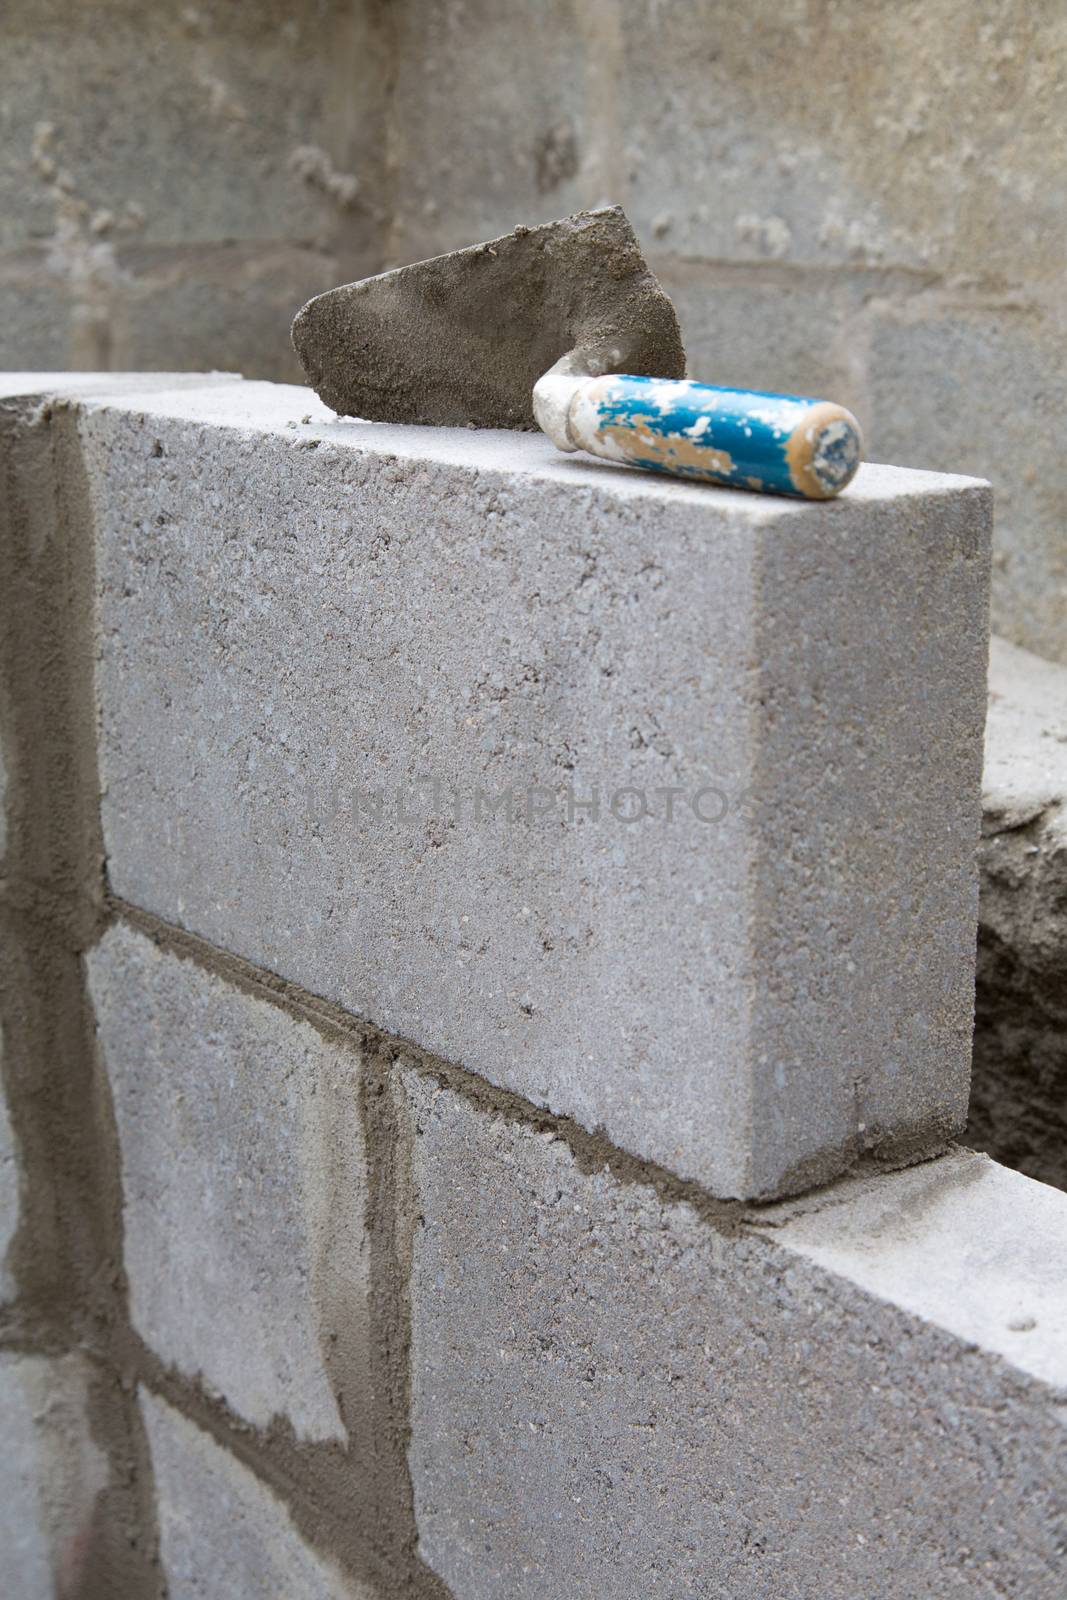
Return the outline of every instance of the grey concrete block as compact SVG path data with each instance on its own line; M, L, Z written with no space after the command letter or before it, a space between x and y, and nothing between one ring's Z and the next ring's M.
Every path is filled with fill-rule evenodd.
M6 402L34 401L46 409L49 402L97 402L110 399L135 401L141 396L193 389L199 390L239 381L239 375L220 371L194 373L158 371L142 372L76 371L60 370L50 371L9 369L0 373L0 398ZM24 408L24 421L31 423L40 419L32 408Z
M376 251L334 253L322 245L295 243L140 245L127 241L114 248L109 275L90 287L61 273L45 247L0 259L0 369L34 367L43 370L241 371L252 377L292 380L303 379L288 333L294 312L311 297L347 277L374 271L380 261Z
M898 309L884 303L870 326L867 421L873 450L878 456L940 471L980 472L993 483L997 503L992 610L993 629L1021 646L1053 659L1067 660L1067 486L1058 439L1059 422L1067 405L1067 338L1057 313L1043 314L1022 295L1005 306L963 294L920 297Z
M1062 17L1040 16L1017 0L989 22L983 14L941 3L921 13L893 7L823 13L801 4L777 6L762 0L728 16L719 0L664 7L652 0L600 0L600 14L617 13L604 47L615 52L611 110L629 208L643 231L657 215L673 218L668 236L684 254L724 258L782 257L805 263L886 263L1016 280L1025 273L1049 279L1057 272L1052 244L1063 194L1063 161L1042 136L1045 120L1064 106L1063 84L1041 69L1042 51L1062 51L1067 33ZM1011 140L1003 139L1001 119L1008 104L1018 109ZM950 31L955 62L951 88L945 89L945 49Z
M290 327L294 312L313 296L349 278L375 270L378 258L284 244L271 246L242 244L205 249L136 247L120 252L120 262L127 285L113 317L113 365L163 370L202 367L242 373L249 377L303 382L303 373L291 344Z
M829 274L809 275L781 269L755 271L748 265L724 266L691 261L671 255L654 256L654 271L676 307L691 375L703 381L748 389L830 396L854 410L864 426L866 399L861 347L853 336L858 297L855 286L847 277Z
M204 1600L208 1596L226 1596L228 1600L261 1600L271 1595L302 1600L373 1600L372 1592L357 1581L346 1579L334 1563L307 1545L285 1508L266 1485L210 1437L160 1399L142 1389L139 1401L150 1444L157 1496L162 1564L170 1600Z
M382 145L377 132L386 90L383 71L386 42L370 8L329 0L309 14L270 0L247 12L208 0L194 8L155 10L149 29L138 0L110 0L96 13L67 7L62 0L18 0L9 10L0 115L4 160L0 173L0 243L9 248L46 236L58 258L83 256L82 268L92 267L90 252L133 237L149 243L312 240L328 231L356 240L381 196ZM323 159L317 167L306 153L314 148Z
M1067 668L1040 659L999 639L993 639L990 660L990 694L983 787L983 835L980 848L981 889L974 1071L968 1140L1032 1176L1067 1189Z
M537 51L529 50L522 0L442 0L428 21L418 6L400 7L397 105L419 104L419 117L399 117L394 147L402 176L391 234L393 260L413 259L608 199L626 206L654 268L677 296L693 372L755 387L829 393L857 409L876 459L992 478L1000 495L994 613L996 628L1024 647L1067 661L1066 479L1057 447L1066 368L1059 240L1067 176L1061 149L1043 135L1064 109L1063 79L1048 65L1065 46L1067 23L1015 0L991 17L941 0L920 12L885 6L863 16L758 0L727 20L720 0L665 6L654 0L590 0L547 7ZM840 285L846 278L856 295L855 315L842 319ZM955 44L951 89L944 82L945 39ZM818 93L812 93L811 62L818 59Z
M841 499L820 507L688 485L562 458L540 437L339 423L299 390L247 384L87 408L79 423L98 539L103 826L114 892L333 1000L726 1195L772 1194L817 1181L870 1144L941 1137L964 1117L970 1036L989 525L987 492L980 484L868 467Z
M611 128L600 126L606 107L603 98L586 97L589 60L611 66L604 49L613 32L599 7L575 6L574 0L540 0L536 51L530 51L529 14L517 0L477 1L467 10L449 1L432 7L395 6L395 104L419 108L418 114L397 116L392 127L392 160L403 177L390 223L388 257L397 264L493 238L515 226L549 221L585 207L620 203L619 193L600 155ZM473 35L480 41L477 51L469 47Z
M5 11L5 47L0 69L0 365L98 367L217 366L247 352L255 373L279 378L292 374L287 323L304 298L302 273L283 270L283 257L327 256L338 263L328 283L378 270L385 238L385 139L382 129L388 82L389 30L378 6L325 0L310 12L268 0L247 11L208 0L195 6L146 8L134 0L108 0L92 12L53 0L18 0ZM247 256L235 272L234 254Z
M1048 66L1064 48L1065 21L1014 0L993 17L943 1L920 12L886 6L855 14L759 0L734 13L715 0L665 5L656 0L552 0L532 50L524 0L442 0L436 7L399 6L397 105L420 111L397 119L396 146L402 176L395 228L403 241L444 249L506 230L547 197L558 200L554 214L607 199L625 205L647 244L654 234L683 256L721 260L786 259L807 265L883 263L1018 281L1023 275L1055 282L1060 269L1057 243L1064 184L1062 154L1044 135L1064 106L1064 84ZM944 78L948 30L956 53L950 87ZM1002 136L1010 106L1012 139Z
M258 1426L284 1415L301 1439L346 1438L336 1396L339 1386L351 1390L366 1361L367 1256L364 1230L365 1178L358 1053L327 1042L312 1028L118 925L87 958L102 1054L109 1077L121 1149L126 1260L134 1325L158 1356L220 1395L232 1409Z
M92 1552L93 1522L97 1498L108 1482L108 1462L91 1438L87 1416L90 1371L79 1356L56 1358L0 1353L0 1414L3 1420L3 1447L0 1451L0 1560L4 1593L18 1600L47 1600L79 1593Z
M8 770L3 738L3 732L0 728L0 859L6 853L7 847L8 817Z
M0 556L0 753L2 769L0 834L5 882L42 915L54 916L60 905L76 920L99 900L103 868L99 836L95 711L92 678L95 655L91 510L80 468L80 450L67 402L120 395L134 403L158 388L210 387L231 381L226 375L121 374L8 371L0 374Z
M14 259L0 255L0 369L32 366L39 370L61 369L72 363L71 303L67 285L62 278L49 270L46 251L19 252Z
M413 1126L416 1218L412 1293L412 1471L421 1556L463 1600L499 1600L518 1592L542 1600L658 1594L753 1600L913 1600L913 1596L1059 1597L1067 1507L1062 1405L1067 1369L1067 1198L967 1152L756 1213L754 1221L705 1215L578 1163L562 1140L504 1120L412 1075L406 1081Z

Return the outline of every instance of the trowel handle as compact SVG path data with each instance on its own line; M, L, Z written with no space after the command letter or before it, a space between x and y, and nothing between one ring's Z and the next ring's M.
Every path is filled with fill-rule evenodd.
M552 370L534 386L534 412L540 426L562 451L583 449L604 459L721 485L813 499L830 499L849 483L862 460L862 435L856 419L840 405L808 398L721 388L686 380L669 380L627 375L580 377Z

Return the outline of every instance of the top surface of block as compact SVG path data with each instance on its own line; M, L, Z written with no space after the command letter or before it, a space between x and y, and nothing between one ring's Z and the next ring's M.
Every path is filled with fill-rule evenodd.
M178 390L200 390L219 383L241 381L239 375L227 373L105 372L26 372L0 371L0 401L28 397L44 398L51 396L66 400L120 402L124 398L161 391L169 393Z
M102 820L115 893L277 972L726 1196L788 1193L844 1168L863 1148L901 1140L922 1144L960 1125L966 1105L989 542L989 494L975 481L868 466L841 499L817 506L699 486L560 455L540 436L338 422L302 389L234 382L93 400L77 414L98 553Z
M13 376L32 393L34 383L50 392L66 393L69 378L76 380L70 392L76 399L83 380L91 398L119 410L127 399L132 409L141 409L140 383L151 390L151 414L179 421L273 434L306 445L311 442L413 462L431 462L473 471L496 471L600 491L608 495L684 505L715 518L727 514L758 523L793 516L809 517L821 510L845 521L869 505L984 486L979 479L866 462L843 495L821 505L693 483L597 461L587 455L564 456L540 432L391 425L335 416L309 388L238 379L234 387L218 388L231 375L52 375L3 375L0 385Z
M939 1160L889 1175L844 1180L826 1195L826 1203L810 1210L795 1201L768 1208L761 1218L775 1240L874 1295L946 1330L967 1343L1058 1389L1067 1389L1067 1211L1064 1194L968 1150L957 1150Z

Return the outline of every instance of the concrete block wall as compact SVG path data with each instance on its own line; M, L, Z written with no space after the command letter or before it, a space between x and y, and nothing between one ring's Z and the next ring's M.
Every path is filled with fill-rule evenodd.
M79 428L97 537L101 780L103 833L113 894L242 955L726 1197L774 1196L842 1171L863 1149L920 1147L963 1126L969 1057L989 540L988 492L980 483L868 468L851 495L823 509L739 493L711 497L692 486L565 461L543 437L341 423L299 389L223 384L157 399L141 424L118 402L89 412Z
M327 0L311 8L211 1L176 8L114 0L88 9L61 0L18 0L7 8L0 102L0 366L225 369L274 380L298 378L286 331L293 311L312 293L372 271L605 201L625 205L662 281L677 303L693 372L712 381L831 395L857 410L874 459L991 478L998 497L994 627L1027 650L1067 663L1067 481L1058 442L1067 370L1067 340L1059 242L1067 172L1061 143L1048 134L1064 120L1066 20L1053 0L828 8L811 0L754 0L742 10L721 0L547 0Z
M390 50L383 33L384 8L370 0L328 0L305 8L267 0L239 6L208 0L181 6L146 6L138 0L110 0L88 7L64 0L15 0L5 8L0 133L0 368L220 369L294 377L300 372L285 335L294 308L310 295L379 266L386 190L381 129L390 76Z
M416 1127L414 1167L418 1212L412 1279L412 1475L421 1553L457 1596L486 1600L520 1592L541 1596L712 1595L751 1600L773 1596L1054 1596L1061 1588L1067 1483L1055 1463L1062 1459L1065 1197L967 1152L868 1183L847 1183L799 1206L748 1217L711 1214L698 1203L588 1169L561 1138L470 1106L446 1089L403 1081ZM457 1164L480 1174L457 1215L454 1176ZM1020 1249L1028 1220L1041 1246Z
M828 520L820 509L787 507L558 460L533 438L472 437L334 423L303 392L226 380L13 378L4 403L0 745L5 760L1 1383L17 1444L4 1463L4 1546L28 1595L191 1597L280 1593L356 1599L659 1594L731 1597L1062 1593L1067 1195L946 1143L939 1091L961 1112L961 992L970 977L987 530L984 491L968 483L875 472ZM791 724L829 763L915 779L907 801L942 842L920 860L897 843L879 858L900 898L912 890L911 933L931 930L928 974L906 973L895 1000L901 1028L914 1002L947 1031L913 1085L922 1136L905 1151L849 1144L842 1163L831 1120L804 1120L808 1089L821 1108L855 1092L846 1037L799 1064L770 1180L794 1198L765 1203L716 1195L706 1126L751 1139L751 1123L732 1121L728 1084L686 1110L686 1079L652 1053L683 992L670 990L671 951L691 983L701 972L679 943L703 917L710 956L724 909L695 898L676 928L660 914L679 881L709 895L739 850L759 864L759 806L738 809L725 862L698 850L681 876L660 836L619 825L629 841L617 861L588 834L572 862L554 815L543 840L528 829L511 852L483 827L480 852L446 866L463 831L409 796L410 810L377 820L359 809L360 761L401 754L410 784L442 749L497 791L541 775L579 783L591 756L577 734L597 733L604 777L618 737L626 765L700 747L700 720L667 695L684 644L722 748L743 753L752 729L783 763L782 730L760 702L789 682ZM613 923L662 964L658 990L609 997L645 1043L644 1064L682 1114L678 1160L656 1147L657 1099L621 1076L607 1007L591 1064L533 1052L538 1007L565 993L568 966L551 960L577 924L573 964ZM804 645L803 609L770 608L789 668L737 690L695 624L721 615L701 570L718 571L737 626L754 622L793 569L811 592L812 617L835 567L924 548L929 592L914 582L888 595L880 632L863 588ZM815 884L804 831L834 823L789 796L785 882ZM826 744L828 700L870 728L861 747ZM824 1005L834 921L805 914ZM846 628L849 657L884 669L823 674L825 639ZM807 1149L814 1125L838 1152L798 1182L789 1150ZM761 935L746 950L756 988L776 947ZM480 903L456 915L455 895L475 871ZM910 1038L897 1075L923 1061L921 1033ZM893 643L922 638L893 677ZM959 786L921 784L957 761ZM878 698L886 672L907 717Z

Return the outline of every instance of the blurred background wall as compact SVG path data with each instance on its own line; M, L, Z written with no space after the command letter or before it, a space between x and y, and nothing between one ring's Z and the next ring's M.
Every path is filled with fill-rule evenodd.
M1067 11L1059 0L930 0L886 6L874 0L310 0L165 5L156 0L7 0L0 57L0 365L19 368L224 368L266 378L298 379L286 332L292 311L313 292L387 266L606 201L624 205L679 312L694 375L715 381L832 395L858 411L874 458L991 477L998 493L998 542L994 626L1029 650L1067 661L1067 278Z

